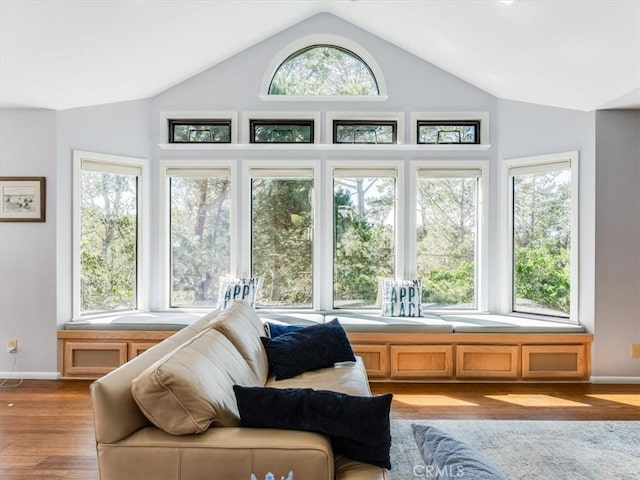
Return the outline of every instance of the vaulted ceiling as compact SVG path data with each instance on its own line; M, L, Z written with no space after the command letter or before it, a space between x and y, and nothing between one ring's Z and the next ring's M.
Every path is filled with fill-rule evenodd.
M396 45L500 98L588 111L603 108L640 108L640 0L516 0L512 2L493 0L201 0L0 0L0 106L4 108L47 108L56 110L150 97L319 12L329 12Z

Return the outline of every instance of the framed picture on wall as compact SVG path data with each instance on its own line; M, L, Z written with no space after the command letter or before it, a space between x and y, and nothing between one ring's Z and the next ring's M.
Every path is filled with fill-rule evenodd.
M0 177L0 222L45 222L46 204L46 177Z

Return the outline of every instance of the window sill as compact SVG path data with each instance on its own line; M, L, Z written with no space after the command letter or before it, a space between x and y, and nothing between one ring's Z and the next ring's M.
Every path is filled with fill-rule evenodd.
M491 148L491 144L456 145L396 144L328 144L324 143L302 144L242 144L238 143L226 144L175 144L161 143L157 146L163 150L178 150L187 151L191 150L195 151L208 150L228 151L239 150L263 150L324 151L407 151L413 152L432 151L486 151Z

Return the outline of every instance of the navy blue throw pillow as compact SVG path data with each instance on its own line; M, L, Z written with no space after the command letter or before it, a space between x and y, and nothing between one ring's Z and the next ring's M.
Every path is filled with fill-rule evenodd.
M334 451L354 460L379 466L387 469L391 469L390 456L391 437L389 414L393 394L388 394L366 397L354 396L331 391L292 388L280 389L265 387L245 387L234 385L234 389L242 427L255 428L272 428L309 431L324 434L330 438Z
M328 323L309 326L296 331L280 335L275 338L260 337L266 350L269 365L277 380L281 380L293 377L310 370L330 367L338 362L355 361L355 357L346 333L338 321L336 318Z
M297 325L279 324L271 322L266 322L265 326L265 330L270 338L274 338L284 334L293 332L305 328L304 326Z

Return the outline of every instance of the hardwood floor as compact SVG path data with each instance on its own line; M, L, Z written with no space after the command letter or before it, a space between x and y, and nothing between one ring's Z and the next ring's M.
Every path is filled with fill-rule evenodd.
M21 387L0 389L0 480L43 480L54 479L77 480L98 480L92 412L88 386L90 381L25 381ZM640 385L540 384L405 384L373 383L372 388L375 393L393 392L392 417L418 419L534 419L557 420L640 420Z

